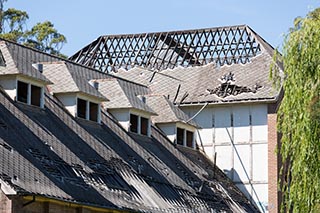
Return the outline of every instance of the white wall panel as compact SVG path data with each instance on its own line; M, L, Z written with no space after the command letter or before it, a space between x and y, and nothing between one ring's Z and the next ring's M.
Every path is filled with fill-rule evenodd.
M210 147L204 147L204 151L208 158L212 160L213 162L214 158L214 150L213 146L208 146Z
M250 138L249 113L249 107L247 106L244 106L240 107L234 107L233 110L234 130L234 139L235 143L240 142L249 142Z
M225 107L227 108L217 108L214 110L214 114L215 138L215 142L216 144L228 142L229 144L231 140L230 137L232 138L231 119L231 112L229 107Z
M212 118L213 112L212 108L206 108L202 110L201 113L200 113L193 119L203 128L212 128Z
M199 146L201 146L212 145L213 143L213 131L215 131L211 128L204 128L199 130L200 136L199 140L197 140L199 144Z
M254 195L252 196L255 202L260 209L260 204L261 203L262 206L265 207L268 205L268 184L253 184L253 186L259 198L259 201L261 202L259 203L258 200ZM266 209L266 208L263 209L267 210Z
M259 141L267 141L268 134L267 119L267 105L253 105L255 106L251 106L252 124L252 140L256 142Z
M267 151L268 145L266 144L254 144L253 146L252 144L253 158L252 164L253 170L253 181L267 181L268 179L268 149Z
M217 155L216 162L217 166L222 170L227 170L227 172L225 171L229 178L233 177L231 175L231 170L233 166L232 151L232 147L230 146L215 146L215 151Z
M249 176L250 178L251 167L250 162L251 154L250 145L237 145L235 146L241 158L241 160L245 168L245 169ZM238 181L247 182L248 180L248 179L244 170L236 153L235 151L234 154L234 181Z

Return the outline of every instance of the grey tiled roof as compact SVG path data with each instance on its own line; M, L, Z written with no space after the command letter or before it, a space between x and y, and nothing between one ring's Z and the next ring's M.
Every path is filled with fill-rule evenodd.
M0 39L0 50L4 60L5 60L5 66L0 66L0 75L21 74L46 83L49 84L51 83L47 78L36 69L32 65L39 62L43 60L51 61L58 60L55 58L47 55L22 46L17 44Z
M246 199L242 193L236 190L236 186L223 176L212 176L209 171L194 163L174 146L156 127L152 127L152 137L128 133L106 111L102 111L101 124L73 117L67 111L58 99L47 91L45 95L45 108L31 106L13 101L0 87L0 175L1 185L4 184L14 192L4 191L8 196L33 195L56 199L68 202L111 209L141 212L228 212L236 211L257 212L256 207ZM109 91L123 91L124 97L133 108L154 112L136 96L150 94L150 88L120 79L113 79L108 75L86 67L28 48L12 43L8 43L14 51L11 54L14 59L5 63L27 63L12 66L14 68L28 66L29 62L46 62L53 65L50 69L54 73L63 75L65 81L71 81L66 89L87 91L88 81L94 79L99 79L101 92L108 97ZM59 81L56 75L51 77L55 81ZM108 90L109 82L114 90Z
M120 79L114 78L104 79L97 80L99 83L99 91L106 97L111 101L106 103L106 108L111 109L117 109L132 108L144 111L155 115L154 109L153 111L147 104L142 101L139 97L150 93L150 90L146 87L135 83Z
M175 122L173 123L180 122L185 123L191 125L195 127L198 127L197 123L192 120L191 121L188 115L187 115L181 110L176 106L171 103L165 96L159 95L150 95L146 96L146 101L147 105L151 107L158 115L156 116L152 116L152 121L155 123L170 123Z
M55 98L47 94L45 102L46 108L42 109L13 102L0 90L0 154L0 179L19 194L28 194L47 197L71 202L108 208L136 211L159 212L167 211L176 212L190 212L231 211L235 209L241 209L246 212L256 212L256 208L237 190L233 184L223 185L225 181L217 177L209 177L207 171L194 164L171 144L167 140L157 129L153 129L153 138L126 133L106 112L102 116L103 125L73 118L67 113ZM236 193L233 197L229 197L224 193ZM221 186L225 190L219 190Z
M89 95L93 96L102 100L106 100L106 98L92 86L87 82L91 79L87 79L79 75L79 69L85 69L85 68L78 66L62 61L56 61L58 62L47 63L43 62L43 74L55 84L50 86L53 93L63 93L80 92Z
M203 66L188 68L179 68L171 70L165 70L163 73L179 80L171 80L171 86L166 84L167 81L165 77L161 76L156 76L154 81L155 83L151 86L152 90L162 93L170 95L172 101L177 92L177 87L174 88L173 85L181 84L181 86L175 102L183 104L188 103L208 102L219 103L241 101L246 101L275 100L275 99L279 91L273 90L272 83L269 79L269 71L272 57L265 53L252 58L250 63L244 64L239 64L225 65L220 67L216 67L215 64L210 64ZM242 87L246 87L254 90L256 86L260 87L254 92L245 92L235 95L231 95L224 97L220 97L216 94L210 94L210 90L213 90L221 86L220 78L225 75L227 75L231 72L234 76L235 85ZM159 86L161 85L166 85L163 87Z
M153 94L160 94L166 96L172 102L179 105L186 104L195 104L208 102L212 104L217 104L233 102L246 102L275 101L278 97L279 91L274 89L269 78L270 66L272 62L272 48L268 44L265 48L264 44L262 50L257 56L250 58L250 62L244 64L240 63L220 66L215 63L210 63L206 65L190 67L177 67L173 69L167 69L156 72L140 68L136 68L126 71L120 70L112 75L146 85L150 88ZM238 94L229 94L222 85L221 78L232 74L234 82L227 87L231 90L236 89ZM219 95L217 91L224 91L228 95Z

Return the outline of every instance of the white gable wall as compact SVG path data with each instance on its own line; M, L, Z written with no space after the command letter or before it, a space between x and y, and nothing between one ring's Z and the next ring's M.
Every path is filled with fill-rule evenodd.
M42 88L41 104L39 105L42 107L44 106L43 87L45 87L45 85L43 82L35 80L35 79L19 74L17 75L11 75L1 76L0 79L0 85L6 92L10 97L12 100L16 100L17 92L17 81L21 81L30 85L31 84L39 87Z
M130 113L129 109L108 109L108 110L117 120L122 127L127 131L129 131L130 123Z
M16 98L16 90L17 86L16 75L11 75L13 76L1 76L0 80L0 84L2 87L10 97L13 100L17 99Z
M203 128L198 131L197 144L206 154L213 161L216 154L216 163L236 184L245 194L250 195L256 203L258 200L255 195L254 190L258 195L260 203L268 204L268 147L267 104L239 105L230 106L208 106L199 113L200 114L193 119ZM181 109L191 117L198 112L202 106L182 106ZM253 187L250 186L250 181Z

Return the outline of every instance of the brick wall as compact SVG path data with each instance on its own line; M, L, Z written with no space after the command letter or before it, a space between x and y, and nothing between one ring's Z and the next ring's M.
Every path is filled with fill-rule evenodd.
M12 211L12 202L0 189L0 213L11 213Z
M278 142L277 121L277 115L272 109L272 111L268 113L268 207L269 213L278 213L280 209L280 199L278 187L279 167L280 166L279 161L280 159L276 151L278 147Z
M23 197L19 196L13 196L9 198L0 190L0 213L57 213L61 212L66 213L108 213L115 213L119 211L105 209L95 210L90 209L85 207L80 207L67 202L63 203L63 202L59 203L53 202L46 202L38 201L36 197L36 201L32 201L23 199Z

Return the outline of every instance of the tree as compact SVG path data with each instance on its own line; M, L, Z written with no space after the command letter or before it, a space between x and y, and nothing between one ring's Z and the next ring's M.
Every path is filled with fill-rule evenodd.
M59 55L62 47L65 44L66 40L65 36L61 34L55 29L53 24L49 21L46 21L42 23L37 23L30 31L26 31L25 35L26 39L25 43L24 44L31 47L36 48L42 51L52 54Z
M2 19L2 25L1 30L2 28L2 33L1 37L5 39L17 42L23 42L26 29L25 30L26 22L29 17L27 13L24 11L17 10L13 8L8 9L1 14L3 14Z
M282 175L284 179L282 183L283 200L282 211L305 212L319 212L320 202L320 8L309 13L305 18L297 18L294 22L294 27L289 32L284 41L282 60L284 68L284 77L282 83L282 87L284 91L284 96L278 112L278 128L281 135L281 147L280 151L282 158ZM277 83L280 75L278 70L273 65L271 72L273 78Z
M66 56L60 53L61 49L66 42L65 36L60 33L55 29L53 24L49 21L38 23L29 30L26 27L26 23L29 18L29 16L27 12L11 8L4 10L3 7L4 3L8 0L0 0L0 38L3 38L9 40L29 46L51 54L54 54L66 58Z

